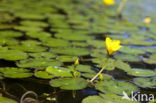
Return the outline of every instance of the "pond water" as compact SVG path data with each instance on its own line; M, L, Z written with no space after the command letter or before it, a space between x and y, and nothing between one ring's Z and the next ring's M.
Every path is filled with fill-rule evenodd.
M156 2L155 0L127 0L127 1L122 11L122 15L118 18L116 17L117 13L117 8L122 0L115 0L115 4L110 6L105 6L102 0L0 0L0 85L0 103L81 103L155 103L156 99L156 36L155 26L156 22L155 18ZM89 82L103 66L107 58L107 51L105 45L105 37L109 37L113 40L120 40L122 47L111 56L106 67L100 76L91 83ZM143 21L146 17L151 17L151 22L146 25ZM122 98L125 92L130 100ZM80 63L74 64L78 57ZM136 99L130 99L135 95ZM141 97L142 93L146 96Z

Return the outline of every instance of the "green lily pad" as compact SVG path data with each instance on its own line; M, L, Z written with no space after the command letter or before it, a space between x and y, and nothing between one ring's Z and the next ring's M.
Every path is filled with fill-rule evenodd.
M2 6L1 11L2 9L1 15L1 19L0 21L1 23L10 22L14 20L16 18L12 16L7 12L3 12L3 8L4 10L6 9Z
M40 42L36 40L24 40L26 41L22 41L21 44L27 46L36 46L41 45L41 42Z
M125 71L126 72L131 71L131 68L129 64L124 62L120 60L116 60L118 61L115 61L115 67L117 67L117 68Z
M93 51L92 49L91 55L92 57L96 57L100 58L101 57L105 57L107 54L107 50L105 49L94 49Z
M40 52L36 53L29 53L30 56L36 58L47 58L45 59L55 58L56 56L56 55L50 52Z
M152 64L156 64L156 54L154 54L149 57L151 58L143 58L143 60L145 63Z
M28 52L41 52L46 50L46 48L41 46L36 45L32 44L34 45L27 44L23 44L23 45L9 46L9 48L23 51Z
M133 81L137 86L144 88L155 88L156 86L156 78L154 77L150 77L152 78L134 78Z
M65 55L60 55L62 56L58 56L56 59L61 61L64 62L73 62L78 58L75 56L71 56Z
M3 50L5 51L0 51L0 58L7 60L17 60L26 59L28 57L27 54L21 51L17 50Z
M18 67L31 68L42 69L48 66L60 66L63 64L61 62L54 60L41 58L37 58L35 59L28 59L19 61L17 64Z
M119 55L115 55L115 58L118 59L119 59L123 61L136 62L140 62L141 61L141 57L134 55L125 54L121 54Z
M18 102L11 99L4 97L0 97L0 103L16 103Z
M39 27L31 27L31 28L28 26L14 26L14 29L26 32L38 32L43 31L43 29Z
M70 46L70 43L68 41L61 39L49 38L44 39L42 40L45 46L54 47L66 47Z
M30 77L34 74L32 73L30 73L30 71L26 69L21 68L7 67L5 68L0 68L0 72L2 73L4 77L13 78L25 78Z
M53 75L46 73L48 72L42 71L38 71L34 73L35 77L45 79L50 79L54 77Z
M87 43L92 46L96 48L105 48L105 42L101 40L87 40Z
M86 97L85 99L83 99L82 103L109 103L102 98L103 97L97 96L90 96Z
M54 87L60 87L61 89L70 90L78 90L82 89L86 87L88 83L85 79L81 78L61 78L57 79L53 79L50 81L50 85Z
M78 33L69 33L67 34L63 33L65 34L59 33L61 34L56 34L57 39L58 38L62 38L67 40L80 41L84 41L92 39L92 36L87 35Z
M19 41L13 38L1 38L0 41L0 45L7 45L11 46L14 45L18 45Z
M69 47L67 48L55 48L51 49L52 52L60 54L70 55L81 56L85 55L89 55L89 53L90 53L88 49L82 48Z
M91 69L91 66L87 65L83 65L79 64L76 68L77 71L88 73L95 73L94 70ZM68 68L73 69L74 68L73 64L72 66L68 66Z
M134 91L138 91L138 88L134 85L130 83L126 82L118 81L108 80L106 81L101 81L97 83L95 87L97 88L95 89L102 91L100 92L108 93L112 93L122 95L123 93L124 90L127 94L131 94L131 91L136 92Z
M147 77L152 76L156 76L156 72L152 70L145 69L137 68L132 68L134 69L130 69L132 70L128 72L128 74L134 76Z
M100 96L96 95L92 96L89 96L83 99L82 103L122 103L120 102L127 103L140 103L136 101L126 100L128 99L122 99L122 96L114 95L116 94L107 93L105 94L100 94Z
M36 27L47 27L49 25L47 23L39 21L34 21L30 20L32 21L28 20L23 20L25 21L21 21L20 24L25 26Z
M55 76L62 77L73 77L73 75L71 71L67 69L63 68L58 68L50 66L46 68L46 72L47 72Z
M142 49L134 48L127 47L125 46L120 49L118 50L121 52L128 54L136 55L140 54L144 54L146 52Z
M71 44L75 47L75 46L78 47L87 47L89 45L87 43L83 42L78 42L74 41L76 42L73 41Z
M144 48L144 51L152 53L156 53L156 49L154 48Z
M42 39L43 38L47 38L51 37L51 34L47 32L39 32L33 31L35 32L28 32L25 34L32 38Z
M134 101L126 99L122 99L122 96L117 95L115 94L107 93L105 94L100 94L101 97L106 101L108 101L105 103L122 103L120 102L127 103L141 103L137 101ZM127 92L126 91L126 93L127 93Z
M19 17L23 19L32 19L41 20L45 18L45 16L38 14L33 13L21 12L16 12L15 15L17 17ZM29 15L28 16L28 14L29 14Z
M114 70L115 68L115 60L110 58L108 61L108 63L105 69L106 70ZM91 60L95 63L98 63L98 67L100 67L100 68L105 64L106 60L106 58L96 58Z
M23 34L22 33L8 30L6 31L0 31L0 38L8 38L17 37L21 37Z
M145 63L152 64L156 64L156 60L154 59L147 58L143 58L143 60Z

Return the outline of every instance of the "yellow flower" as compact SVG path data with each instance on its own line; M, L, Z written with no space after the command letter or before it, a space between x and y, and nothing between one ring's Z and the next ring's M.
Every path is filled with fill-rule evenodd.
M76 66L79 65L79 61L78 57L75 61L74 65Z
M118 40L111 40L108 36L105 41L106 48L109 55L110 55L121 48L120 41Z
M116 2L113 0L103 0L104 4L107 5L112 5Z
M151 18L150 17L146 17L143 21L145 24L149 24L151 22Z

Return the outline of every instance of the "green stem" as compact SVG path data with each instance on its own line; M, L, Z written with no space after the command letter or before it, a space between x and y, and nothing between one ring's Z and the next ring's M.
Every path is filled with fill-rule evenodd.
M127 1L128 0L122 0L119 5L118 9L117 10L117 17L120 17L121 16L121 12L124 6Z
M92 82L100 75L107 65L108 64L109 56L108 56L105 62L105 63L102 68L90 81L91 82Z
M76 67L78 66L74 65L74 69L73 74L76 79Z
M73 89L72 94L73 98L77 97L76 96L76 91L74 90Z

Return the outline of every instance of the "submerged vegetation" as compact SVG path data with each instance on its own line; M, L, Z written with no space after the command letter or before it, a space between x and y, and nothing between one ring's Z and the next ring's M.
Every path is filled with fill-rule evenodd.
M62 103L143 103L136 99L134 101L130 99L122 99L126 92L126 97L132 97L138 94L156 95L155 86L156 88L156 51L155 20L156 0L72 0L0 0L0 85L0 103ZM143 98L143 102L154 103L156 98L149 99Z

